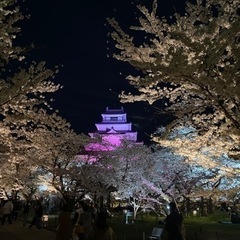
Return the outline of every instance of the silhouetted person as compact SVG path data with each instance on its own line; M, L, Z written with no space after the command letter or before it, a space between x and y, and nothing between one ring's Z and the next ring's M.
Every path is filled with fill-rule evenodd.
M11 199L10 199L8 200L7 200L3 206L2 211L2 223L1 223L3 226L7 217L8 221L9 225L13 224L12 223L12 218L13 204Z
M61 213L59 214L58 221L58 225L56 237L56 240L70 240L72 236L72 224L71 220L70 213L67 208L67 206L63 206Z
M233 224L240 223L240 217L238 213L234 212L232 212L231 215L231 221Z
M13 206L12 217L12 221L17 221L19 211L21 207L21 205L20 200L19 202L16 198L13 202Z
M108 227L107 221L107 217L106 212L100 212L97 217L97 219L95 223L92 231L89 236L89 240L116 240L116 236L113 230L109 225Z
M84 204L83 207L83 211L80 215L78 220L78 224L83 225L84 231L84 233L80 235L79 236L79 240L86 239L88 239L88 236L92 229L92 222L93 224L92 215L88 205Z
M23 207L23 226L26 226L28 218L28 216L30 208L30 202L28 201L26 201Z
M183 218L181 214L179 213L175 203L173 202L172 202L169 204L170 208L170 214L167 216L166 221L166 229L168 233L168 240L183 240L185 239L184 234Z
M43 214L43 208L41 204L42 203L38 203L36 207L35 208L35 212L31 223L29 227L30 228L35 225L38 230L42 229L41 228L42 221L41 221Z
M75 206L75 210L73 220L73 224L74 226L77 222L81 213L83 212L83 204L84 203L80 202L76 204L78 205Z

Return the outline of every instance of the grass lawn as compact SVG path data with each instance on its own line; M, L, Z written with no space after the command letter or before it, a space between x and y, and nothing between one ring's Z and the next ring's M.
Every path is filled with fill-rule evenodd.
M240 240L240 224L223 223L219 223L220 220L226 222L230 220L229 214L216 213L218 214L206 217L193 217L184 219L184 223L186 235L186 240ZM147 236L151 234L153 227L160 227L164 228L164 225L158 224L159 220L163 220L163 218L157 219L156 216L146 215L137 217L139 218L132 223L132 219L129 219L129 224L125 224L125 220L123 214L115 214L114 218L108 219L109 224L113 229L117 236L117 240L148 240ZM55 230L57 225L57 215L49 215L48 228ZM167 240L167 234L164 230L163 232L161 240Z
M186 240L235 240L240 239L240 224L232 224L212 223L208 223L202 224L204 223L196 224L192 224L188 223L190 224L186 224Z
M219 223L220 220L229 221L228 216L222 217L224 216L217 216L215 215L212 219L211 217L205 218L189 218L185 219L184 223L186 232L186 240L236 240L240 239L240 224L227 224ZM117 240L140 240L147 239L147 236L149 236L154 226L155 227L164 227L164 225L158 224L155 217L149 217L146 219L140 218L142 219L137 220L130 224L125 224L124 221L123 216L116 216L109 221L109 225L113 228L117 236ZM162 236L162 240L166 240L167 238L166 232L164 231ZM218 218L219 220L215 220Z

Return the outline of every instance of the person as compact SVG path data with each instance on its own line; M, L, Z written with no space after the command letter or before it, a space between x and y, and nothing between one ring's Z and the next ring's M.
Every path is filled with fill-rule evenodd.
M76 203L78 204L76 205L73 219L73 225L77 224L77 222L81 213L83 212L83 208L81 207L83 207L83 203L82 202L78 202L80 203Z
M236 212L232 212L231 215L231 221L233 224L240 223L240 217L238 213Z
M26 226L28 218L28 216L30 208L30 202L28 201L26 201L23 207L23 226Z
M14 199L13 204L12 219L12 221L16 222L18 218L18 214L21 207L21 204L19 200L18 199Z
M89 240L116 240L116 236L112 228L108 225L107 221L107 217L106 212L102 212L104 211L98 213L96 221L93 228L93 229L89 235Z
M66 205L64 205L60 214L59 213L58 221L58 225L57 229L56 240L67 240L71 239L72 235L72 226L70 213Z
M170 209L170 213L166 218L166 230L168 233L168 240L183 240L185 239L184 234L183 218L181 214L178 211L176 204L173 202L172 201L169 205Z
M43 214L43 208L40 202L38 202L35 208L35 212L31 223L29 227L31 230L32 226L34 226L35 225L37 229L37 230L41 230L41 221Z
M90 232L91 232L92 228L92 215L89 209L88 205L84 204L83 205L83 212L80 214L75 226L73 230L73 235L76 235L75 230L78 225L82 226L83 232L79 233L78 236L78 240L87 240Z
M8 199L3 206L2 211L2 223L1 223L3 226L7 217L8 221L9 225L13 224L12 223L12 218L13 204L11 199Z

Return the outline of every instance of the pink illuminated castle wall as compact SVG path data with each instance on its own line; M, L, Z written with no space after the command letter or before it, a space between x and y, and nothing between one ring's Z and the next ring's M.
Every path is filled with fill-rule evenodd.
M117 109L111 109L107 107L104 113L101 114L102 120L101 122L95 124L97 130L94 132L90 132L89 135L95 141L85 146L84 151L77 155L76 160L78 159L82 161L95 162L97 154L100 152L112 151L117 148L121 146L123 140L131 141L135 144L143 144L143 142L137 142L137 132L132 130L132 123L127 122L127 114L125 113L123 108Z
M127 122L127 114L125 113L123 108L117 109L111 109L107 107L104 113L101 114L102 118L102 122L94 124L96 125L97 131L89 133L90 137L92 138L96 138L100 137L101 139L101 143L92 143L85 147L86 151L110 151L115 149L116 148L121 146L122 139L135 142L137 144L143 144L139 142L137 142L137 132L133 131L132 130L132 123Z

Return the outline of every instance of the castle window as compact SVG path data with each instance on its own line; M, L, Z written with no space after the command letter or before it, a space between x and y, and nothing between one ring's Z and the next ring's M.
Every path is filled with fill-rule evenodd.
M110 121L117 121L118 119L118 117L110 117Z

